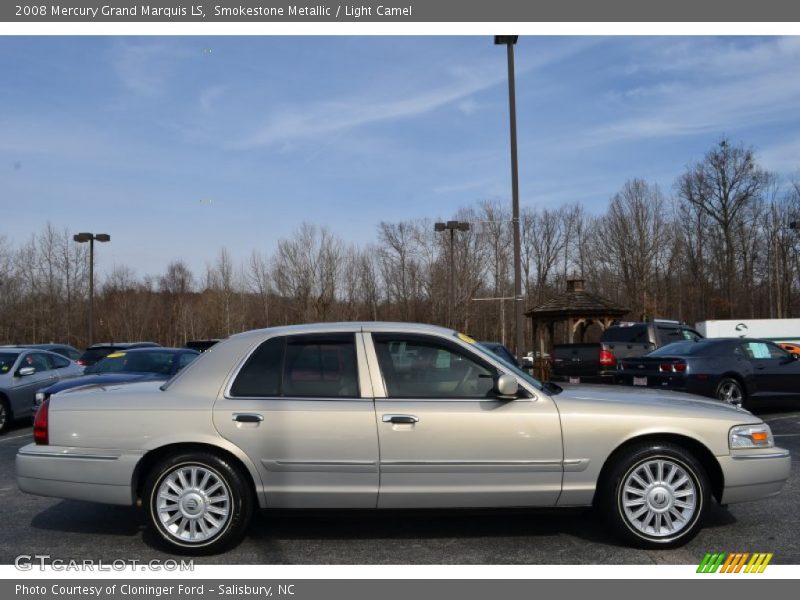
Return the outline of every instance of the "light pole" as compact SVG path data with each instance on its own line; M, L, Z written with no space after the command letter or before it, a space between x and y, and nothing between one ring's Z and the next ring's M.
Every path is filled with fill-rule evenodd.
M94 284L94 242L108 242L112 239L108 233L96 234L84 232L73 236L74 241L80 243L89 242L90 253L89 260L89 300L88 323L88 342L87 346L93 345L93 306Z
M437 232L450 231L450 237L449 277L448 305L448 325L453 328L455 327L454 318L455 279L454 242L455 231L470 231L470 223L454 220L444 222L436 222L433 229Z
M520 357L524 351L524 320L522 300L521 249L519 209L518 170L517 138L515 88L514 51L514 46L517 42L519 36L494 36L494 44L499 45L505 45L507 49L509 99L510 127L511 172L512 176L512 216L514 251L514 290L515 354Z

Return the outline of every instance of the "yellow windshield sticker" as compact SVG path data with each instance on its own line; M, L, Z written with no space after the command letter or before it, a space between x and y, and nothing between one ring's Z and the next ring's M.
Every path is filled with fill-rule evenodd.
M107 358L117 358L125 356L125 353L123 352L118 352L107 355L106 359Z
M462 333L458 333L457 336L459 339L467 343L471 344L475 344L476 342L474 339Z

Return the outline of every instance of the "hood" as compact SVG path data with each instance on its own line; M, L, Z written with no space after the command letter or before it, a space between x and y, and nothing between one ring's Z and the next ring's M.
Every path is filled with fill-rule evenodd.
M655 409L685 409L691 412L709 412L727 416L738 415L751 415L748 410L741 409L720 401L682 392L647 388L613 385L559 384L564 390L553 398L558 403L564 400L588 401L641 407L645 410L649 407Z
M48 387L43 391L48 394L52 394L77 388L85 389L92 387L104 388L110 386L126 383L148 381L157 381L161 382L166 381L168 377L164 375L152 373L142 373L131 372L127 373L119 373L91 374L60 381Z

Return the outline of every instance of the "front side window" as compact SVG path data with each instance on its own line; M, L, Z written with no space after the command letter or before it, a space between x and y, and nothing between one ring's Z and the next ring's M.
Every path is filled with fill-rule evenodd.
M418 398L435 399L439 398L476 399L492 397L497 373L494 368L461 350L458 346L431 337L376 333L372 335L388 396L395 398Z
M231 387L231 395L238 397L289 397L312 398L352 398L360 396L354 334L311 334L307 335L273 338L263 343L247 361Z

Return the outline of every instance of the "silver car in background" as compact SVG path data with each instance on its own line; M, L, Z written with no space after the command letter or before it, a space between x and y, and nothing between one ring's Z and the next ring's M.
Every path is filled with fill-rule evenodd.
M685 544L699 529L711 501L727 504L777 495L790 473L789 451L775 447L769 426L749 412L714 401L655 390L582 386L575 389L546 386L457 332L437 327L404 323L365 322L290 326L240 333L220 342L166 384L138 383L57 393L43 404L34 423L34 443L21 448L17 456L18 485L33 494L145 507L151 527L170 549L185 553L221 552L241 539L255 508L405 508L598 506L605 514L613 530L630 544L657 549Z
M83 373L83 368L62 355L44 350L32 348L0 347L0 433L4 430L16 419L31 417L34 411L34 399L37 391L60 380L79 376Z

